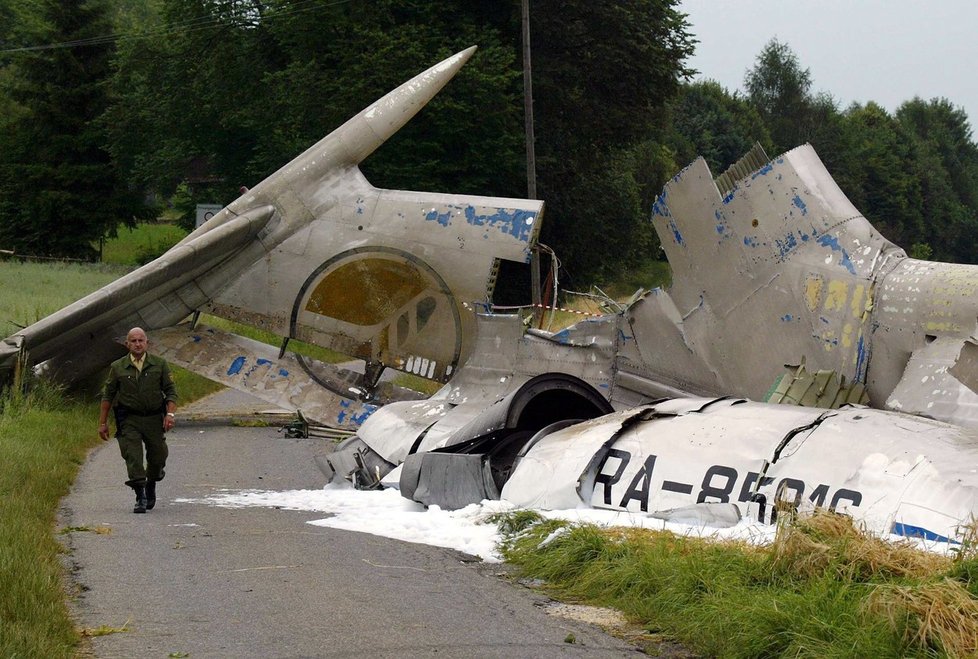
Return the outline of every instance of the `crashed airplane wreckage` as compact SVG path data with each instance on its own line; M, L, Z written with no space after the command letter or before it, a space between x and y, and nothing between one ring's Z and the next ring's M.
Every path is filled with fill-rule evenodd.
M160 258L0 343L0 369L31 367L50 378L91 372L120 352L119 342L133 324L149 329L153 349L173 362L322 423L357 432L329 456L334 478L350 478L363 488L396 482L405 496L450 508L500 496L524 506L555 508L592 506L681 519L721 505L734 517L748 513L771 522L778 500L847 512L877 531L953 540L978 506L978 354L976 346L978 267L915 260L881 236L844 196L809 145L770 160L756 149L716 180L700 158L667 183L651 216L673 271L673 285L641 294L620 312L586 320L556 333L526 328L519 316L489 313L499 260L527 261L540 229L544 204L538 201L376 189L365 180L357 165L429 101L472 55L474 47L445 60L386 95L235 201ZM200 311L261 328L284 338L277 349L197 324ZM364 360L362 375L290 352L290 340L327 347ZM387 367L447 384L428 400L379 379Z

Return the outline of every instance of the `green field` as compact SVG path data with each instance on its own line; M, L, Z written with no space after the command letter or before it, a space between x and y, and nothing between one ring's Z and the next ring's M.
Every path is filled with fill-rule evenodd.
M119 229L117 237L105 241L102 250L102 263L129 266L138 265L148 262L174 245L188 234L176 224L166 223L142 223L131 229L123 227Z
M73 263L37 263L13 261L0 261L0 280L3 284L0 302L0 339L9 336L20 328L31 324L109 283L125 273L127 269L116 266L97 266Z

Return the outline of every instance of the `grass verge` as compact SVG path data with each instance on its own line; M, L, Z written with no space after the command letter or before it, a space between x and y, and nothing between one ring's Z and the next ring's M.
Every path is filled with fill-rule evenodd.
M504 558L518 566L523 576L544 580L547 590L560 599L616 608L652 634L663 634L706 656L731 657L939 657L972 657L978 655L978 588L971 575L978 575L978 562L973 553L963 552L955 559L924 552L909 544L893 544L858 531L847 517L823 513L780 527L775 543L767 548L633 529L610 529L525 518L511 524L504 546Z
M0 505L0 657L73 657L80 639L67 607L60 554L64 551L53 535L58 501L66 495L88 450L100 441L94 431L95 405L65 398L57 390L41 386L26 395L3 393L0 401Z

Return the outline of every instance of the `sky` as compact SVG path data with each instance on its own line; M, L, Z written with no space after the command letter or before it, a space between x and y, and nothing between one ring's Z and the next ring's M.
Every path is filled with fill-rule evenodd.
M926 100L942 96L966 112L973 130L978 122L978 82L972 69L978 60L978 39L974 35L978 22L978 3L973 0L847 0L681 0L678 10L688 15L692 33L698 41L695 54L686 64L701 72L695 79L714 79L730 91L743 90L744 73L754 66L758 54L773 37L790 46L802 67L810 70L813 93L827 92L838 102L841 110L853 102L875 101L891 113L904 101L919 96Z
M261 507L324 513L324 518L305 522L313 525L366 533L406 541L454 549L482 558L485 562L501 562L498 546L500 539L496 526L485 519L491 514L513 510L513 506L505 501L484 501L456 511L441 510L436 505L429 508L401 496L397 489L362 491L353 489L352 485L331 483L318 490L223 490L205 498L179 498L172 500L175 505L207 505L230 508ZM628 526L670 531L676 534L719 539L737 539L757 544L767 544L774 540L775 527L745 518L732 526L718 527L667 522L642 514L585 509L540 512L544 517L605 526ZM912 542L922 549L945 554L951 550L948 544L890 536L893 541Z

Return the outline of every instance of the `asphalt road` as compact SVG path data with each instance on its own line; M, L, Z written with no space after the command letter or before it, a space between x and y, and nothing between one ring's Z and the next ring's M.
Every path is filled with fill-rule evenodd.
M639 654L635 647L588 624L546 614L543 596L506 580L503 566L481 563L454 551L306 524L324 514L261 508L226 509L203 504L173 503L174 498L202 498L223 489L293 490L323 487L324 479L313 458L323 451L323 439L287 439L275 429L203 425L178 427L169 435L170 457L157 508L144 515L132 514L133 493L123 485L126 469L113 439L91 452L70 494L63 502L60 518L77 595L72 604L79 627L91 629L125 627L126 631L93 637L89 648L96 657L433 657L625 657Z

